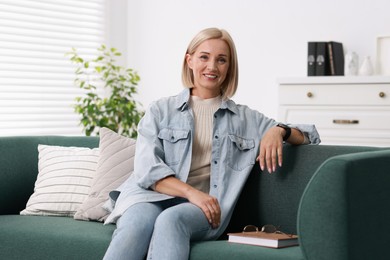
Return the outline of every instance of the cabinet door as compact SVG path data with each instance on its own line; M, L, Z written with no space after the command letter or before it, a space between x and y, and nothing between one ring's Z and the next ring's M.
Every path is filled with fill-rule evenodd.
M390 84L379 84L371 85L367 84L351 85L334 84L330 85L317 85L310 84L306 85L279 85L279 105L308 105L313 106L330 105L341 106L339 105L358 106L385 106L390 105Z
M390 107L358 106L281 106L279 112L279 119L284 122L291 123L300 123L315 124L320 134L323 144L367 145L382 146L390 146Z

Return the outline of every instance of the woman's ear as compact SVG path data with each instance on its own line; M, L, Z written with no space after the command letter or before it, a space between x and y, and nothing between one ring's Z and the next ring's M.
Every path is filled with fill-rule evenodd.
M190 54L186 54L186 59L187 65L191 70L192 68L192 56Z

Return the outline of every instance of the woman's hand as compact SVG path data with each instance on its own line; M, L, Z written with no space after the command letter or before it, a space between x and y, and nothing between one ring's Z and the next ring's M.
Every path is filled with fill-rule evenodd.
M287 131L282 128L276 126L269 129L264 135L261 141L259 155L255 161L259 161L260 167L263 172L266 166L268 171L270 173L275 172L277 165L282 166L283 156L283 138ZM299 130L295 128L291 128L291 134L287 141L289 143L295 145L303 144L305 139L303 133Z
M213 228L217 228L220 224L221 218L221 211L218 200L214 197L210 196L210 195L195 189L191 189L188 193L187 198L190 202L199 207L203 212L208 220L210 224Z
M185 198L191 203L197 206L202 210L210 224L213 228L217 228L220 224L221 218L221 211L218 200L210 195L200 191L187 184L172 176L169 176L157 182L154 187L154 190L172 196Z
M277 165L282 166L283 154L283 137L285 133L284 129L280 127L272 127L265 133L261 141L259 155L256 160L259 161L260 167L263 172L266 166L269 173L273 173L276 169Z

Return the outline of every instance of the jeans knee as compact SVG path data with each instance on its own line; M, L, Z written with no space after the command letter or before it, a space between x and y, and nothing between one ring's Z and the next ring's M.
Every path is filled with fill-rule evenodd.
M117 228L114 232L114 236L120 235L124 239L132 239L151 235L153 231L153 227L157 216L158 216L159 210L155 210L152 208L148 210L143 211L144 207L141 207L141 210L137 210L136 206L133 209L129 210L118 220L117 224ZM147 212L147 214L144 213Z
M154 227L154 232L158 232L160 231L167 234L168 233L174 233L178 232L185 233L186 231L186 227L185 218L179 213L169 209L167 209L160 214L156 220Z

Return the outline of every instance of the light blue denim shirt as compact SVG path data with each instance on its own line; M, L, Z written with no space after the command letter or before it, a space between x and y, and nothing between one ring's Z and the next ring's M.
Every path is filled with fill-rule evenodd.
M135 165L134 172L125 183L118 188L120 194L111 213L105 223L113 223L132 205L141 202L148 202L164 200L172 197L153 191L150 187L158 181L168 176L174 176L186 183L190 169L192 154L192 144L194 136L194 123L192 111L188 104L190 93L189 89L185 89L179 95L161 99L151 104L138 126L138 134L135 158ZM245 106L236 104L231 100L222 101L220 108L214 113L213 128L210 183L210 194L218 199L222 212L220 228L210 230L208 238L215 238L222 234L228 223L239 195L256 160L258 154L260 141L267 130L277 124L275 120L267 118L262 114ZM310 144L318 144L320 141L318 133L313 125L293 125L309 137Z

